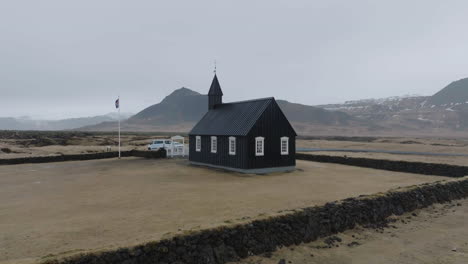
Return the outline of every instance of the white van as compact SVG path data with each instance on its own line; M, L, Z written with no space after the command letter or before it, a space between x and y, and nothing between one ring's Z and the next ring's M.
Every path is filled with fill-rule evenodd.
M161 148L165 148L167 150L171 148L171 146L172 140L168 139L160 139L156 140L153 140L148 146L148 150L157 150ZM174 142L174 147L183 146L182 144L178 142Z

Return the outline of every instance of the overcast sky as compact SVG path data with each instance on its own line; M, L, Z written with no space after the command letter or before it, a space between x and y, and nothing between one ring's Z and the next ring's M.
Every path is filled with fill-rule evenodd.
M0 116L23 116L58 118L104 114L115 110L113 105L117 95L121 96L122 111L135 113L150 105L158 102L174 90L184 86L202 93L207 93L213 74L213 60L218 61L218 75L224 94L225 102L270 96L310 105L340 102L348 100L412 94L431 95L452 81L468 76L468 1L348 1L311 1L253 1L195 1L43 0L2 0L0 6Z

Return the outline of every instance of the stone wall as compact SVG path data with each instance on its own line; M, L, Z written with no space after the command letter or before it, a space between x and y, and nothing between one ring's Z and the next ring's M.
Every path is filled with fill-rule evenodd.
M0 159L0 165L9 165L31 163L46 163L51 162L74 161L100 159L114 158L118 157L118 152L104 152L100 153L77 154L69 155L48 156L30 157L17 158L7 159ZM150 151L141 151L133 150L131 151L122 151L121 154L122 157L130 157L132 156L148 158L166 158L166 150Z
M160 149L156 151L144 151L134 150L130 151L130 152L129 156L140 157L151 159L165 158L167 157L167 153L165 149Z
M468 166L461 166L445 164L441 164L417 162L387 160L363 158L347 157L341 156L316 155L297 153L295 159L313 161L317 162L334 163L354 166L377 169L401 172L429 175L434 175L452 177L462 177L468 174Z
M204 230L190 234L177 236L173 238L132 247L102 252L78 255L58 260L45 260L47 264L123 263L127 264L138 263L204 263L219 264L237 260L248 256L271 252L280 247L309 242L321 237L354 228L357 224L364 225L380 223L393 214L398 215L434 204L468 197L468 177L449 181L419 185L381 194L347 199L301 210L290 214L263 219L240 225Z

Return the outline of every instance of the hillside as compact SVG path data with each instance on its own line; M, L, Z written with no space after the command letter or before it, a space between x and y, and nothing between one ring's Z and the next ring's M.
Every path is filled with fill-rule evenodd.
M127 123L136 124L141 123L157 125L172 125L187 122L195 122L199 120L207 110L207 100L206 96L184 87L176 90L166 97L159 103L151 106L141 111L129 119Z
M447 86L432 96L428 101L429 104L434 105L444 105L464 104L468 102L468 77L460 80L452 82Z
M159 103L146 108L129 119L127 123L153 123L156 125L171 125L186 122L197 122L207 112L207 96L196 92L186 88L181 88L176 90ZM341 112L327 111L316 107L292 103L282 100L278 100L278 104L291 122L304 122L316 124L337 125L345 125L353 118L349 115Z
M453 82L432 96L409 96L395 97L349 101L342 104L332 104L319 106L325 109L342 111L356 118L362 119L374 124L387 128L387 131L404 135L435 135L439 136L464 135L468 129L468 78Z
M4 118L0 118L0 130L67 130L79 128L85 126L89 126L99 124L103 122L111 122L117 120L116 114L111 114L96 116L89 117L71 118L66 119L54 120L32 119L27 117L17 118L6 117ZM122 114L122 118L128 118L129 114Z
M343 112L335 111L328 111L321 108L316 107L312 106L293 103L283 100L277 100L278 104L284 113L291 122L301 122L313 124L332 125L348 125L353 119L350 115Z
M0 117L0 130L24 130L28 129L28 126L19 121L18 119L9 117Z
M433 96L423 96L413 95L375 99L370 99L350 101L340 104L332 104L316 106L303 105L282 100L277 100L279 105L298 133L304 135L389 136L465 136L468 129L468 78L451 83ZM188 132L207 110L207 100L206 96L186 88L182 88L175 91L160 102L145 109L123 123L122 130L133 131L162 131ZM82 130L114 130L117 125L113 122L108 122L97 125L86 127Z
M122 123L122 129L129 131L175 131L186 132L190 130L193 126L207 111L207 96L183 87L166 96L161 102L148 107ZM352 123L365 123L345 113L336 111L329 111L311 106L292 103L282 100L278 100L279 105L298 132L311 130L311 126L317 126L317 128L324 126L346 126ZM84 127L79 130L94 131L111 130L115 129L116 124L113 122L105 122L98 125Z

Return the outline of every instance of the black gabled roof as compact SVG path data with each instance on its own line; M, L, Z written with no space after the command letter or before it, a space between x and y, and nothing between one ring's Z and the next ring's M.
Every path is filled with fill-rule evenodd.
M215 73L208 95L211 96L215 95L216 96L222 96L223 94L217 77Z
M220 136L224 135L241 136L246 136L255 124L265 110L271 103L275 102L275 98L271 97L269 98L257 99L216 105L214 109L208 111L189 133L191 135L216 135Z

